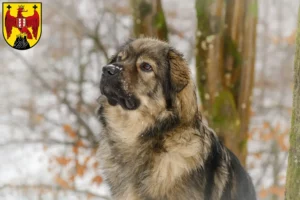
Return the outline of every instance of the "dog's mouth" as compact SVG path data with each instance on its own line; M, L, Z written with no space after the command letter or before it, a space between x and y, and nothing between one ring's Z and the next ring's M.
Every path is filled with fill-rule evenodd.
M112 106L120 105L123 109L130 110L134 110L138 108L140 103L140 102L133 94L127 93L122 89L121 88L120 84L114 86L114 85L107 83L107 81L102 81L101 79L100 88L102 95L106 96L109 104Z
M108 103L113 106L115 106L119 104L123 109L132 110L138 109L137 108L139 103L138 102L136 99L128 97L124 97L118 96L108 95L104 94L107 98L108 99Z

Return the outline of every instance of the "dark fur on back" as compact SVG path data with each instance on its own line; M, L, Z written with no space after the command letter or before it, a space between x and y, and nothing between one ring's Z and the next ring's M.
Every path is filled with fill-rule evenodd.
M207 127L202 121L198 110L194 84L190 77L189 69L182 55L166 43L153 39L145 38L130 41L123 46L112 59L109 66L117 66L120 71L116 74L104 76L101 81L101 88L100 107L98 111L99 119L103 127L99 149L100 162L106 179L110 187L114 199L143 200L255 200L256 196L252 182L249 176L233 153L221 144L213 130ZM144 72L141 67L146 63L150 63L152 67L151 71Z

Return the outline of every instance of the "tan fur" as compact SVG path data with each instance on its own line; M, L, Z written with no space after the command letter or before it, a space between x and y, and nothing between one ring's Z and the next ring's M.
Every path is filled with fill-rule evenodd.
M171 81L177 85L175 87L182 90L177 95L176 102L179 112L181 118L184 126L177 129L169 134L164 145L166 152L154 155L153 160L153 169L151 169L151 175L144 183L147 191L151 196L156 197L167 194L183 175L204 164L208 151L209 145L208 138L204 138L192 128L189 128L189 123L194 115L197 111L197 107L194 84L190 78L190 73L186 63L182 57L178 57L173 51L169 54L171 65ZM168 117L169 113L165 109L165 103L160 90L156 102L145 96L140 96L141 102L141 106L138 110L130 111L123 110L120 106L112 107L108 106L107 102L103 102L104 107L107 108L105 114L107 118L107 122L111 130L111 134L115 135L114 137L123 142L123 145L130 146L139 146L136 143L139 135L146 127L154 123L156 119ZM146 46L144 42L141 45L138 41L132 45L136 48L151 48L151 44ZM146 57L141 56L137 61L137 65L143 61L147 61L155 66L152 60ZM132 191L127 190L123 196L134 196ZM158 44L154 43L153 47Z
M130 43L132 53L123 50L118 54L124 67L122 72L121 89L127 93L137 97L140 103L139 108L132 110L127 110L119 105L111 106L105 96L100 97L100 104L103 109L100 114L103 119L104 126L99 147L100 163L108 182L111 187L114 199L148 200L183 200L187 199L204 200L206 187L209 181L215 183L210 195L212 200L219 200L222 196L225 187L229 180L229 164L231 160L227 150L219 143L215 133L201 122L198 109L194 83L191 78L189 68L186 62L180 54L166 43L155 39L145 38L136 40ZM212 175L211 179L206 180L204 174L207 160L211 159L213 145L217 143L216 153L220 153L220 162ZM153 72L143 72L139 67L144 61L152 65ZM193 173L203 179L191 181ZM168 73L171 85L165 85L164 79L168 80ZM172 102L172 107L167 109L168 99ZM172 124L176 117L180 118L178 124ZM187 187L194 183L197 187ZM131 58L132 55L140 55L136 58ZM232 196L236 195L236 191L232 191ZM171 127L164 129L169 123ZM165 130L160 133L160 129Z
M196 112L198 112L196 96L195 90L195 86L191 79L189 82L183 90L177 94L177 105L178 109L180 109L181 118L183 121L184 122L189 123L193 117ZM188 102L190 103L185 103Z
M116 198L118 200L138 200L140 199L136 192L134 191L133 186L129 185L127 189L124 193L124 195Z
M153 196L157 196L166 194L184 174L198 167L199 163L203 163L203 157L199 153L203 146L204 145L199 136L200 135L196 135L193 129L185 129L184 132L186 134L181 134L183 130L177 129L178 133L173 132L171 136L167 138L164 146L167 151L159 154L154 157L154 167L152 170L152 175L147 184L150 186L148 190ZM157 185L154 188L153 185Z
M170 64L171 66L170 72L171 74L171 81L174 85L175 89L179 92L180 91L189 83L190 79L190 74L189 69L185 60L180 56L178 56L178 52L175 52L175 50L171 50L168 55Z

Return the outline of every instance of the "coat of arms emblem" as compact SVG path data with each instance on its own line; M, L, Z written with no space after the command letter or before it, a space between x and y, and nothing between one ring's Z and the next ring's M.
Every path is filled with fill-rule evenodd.
M3 27L2 28L4 38L8 45L16 49L21 50L25 50L30 48L37 44L41 36L41 32L42 28L41 19L42 3L36 2L28 3L30 2L4 2L2 6L2 23Z

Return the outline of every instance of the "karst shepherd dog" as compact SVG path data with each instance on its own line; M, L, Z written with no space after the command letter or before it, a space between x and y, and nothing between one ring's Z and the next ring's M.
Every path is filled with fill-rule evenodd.
M102 77L100 83L101 96L99 98L100 107L97 112L103 127L99 147L98 154L102 171L107 182L110 187L113 199L122 200L252 200L256 199L255 191L250 177L244 169L235 155L222 144L214 132L203 123L198 109L194 83L191 77L189 68L182 54L165 42L150 38L142 38L127 41L111 59L107 65L102 68Z

